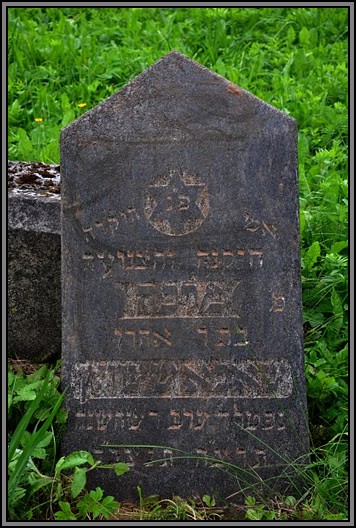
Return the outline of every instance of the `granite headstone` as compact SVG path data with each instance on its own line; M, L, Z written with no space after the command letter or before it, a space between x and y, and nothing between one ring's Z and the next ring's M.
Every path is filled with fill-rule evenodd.
M67 388L68 430L63 445L64 452L85 448L104 463L126 461L132 470L119 478L105 470L98 471L91 481L119 499L137 497L137 485L145 495L156 494L166 497L175 494L187 497L207 493L223 497L238 490L257 476L265 487L278 489L284 479L277 478L290 463L309 452L302 340L297 165L297 132L295 120L174 50L117 92L64 129L61 142L62 199L63 382ZM241 469L233 476L227 476L222 460ZM136 445L163 446L141 448Z

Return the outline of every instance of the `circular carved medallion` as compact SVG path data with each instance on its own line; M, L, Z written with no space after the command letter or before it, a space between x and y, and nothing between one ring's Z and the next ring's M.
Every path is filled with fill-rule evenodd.
M153 180L149 186L145 196L145 203L144 208L145 216L155 229L169 236L181 236L196 230L203 222L208 214L209 208L209 201L207 187L200 177L196 175L185 171L171 170L168 175L159 176Z

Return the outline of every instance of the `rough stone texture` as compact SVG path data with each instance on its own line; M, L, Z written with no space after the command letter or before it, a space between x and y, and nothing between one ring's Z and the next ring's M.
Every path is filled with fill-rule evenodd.
M44 197L34 194L28 194L10 191L8 193L8 224L10 229L39 233L50 233L60 236L61 231L60 216L60 200L59 196L52 196Z
M51 165L41 162L8 161L7 178L7 183L8 189L12 189L15 193L26 194L36 194L40 196L49 196L58 195L60 192L60 167L57 165Z
M34 362L58 359L61 357L61 257L59 176L58 167L40 163L8 162L8 339L8 355L13 358L30 360Z
M8 234L8 355L13 358L30 360L36 362L59 359L61 355L61 283L60 279L61 269L61 240L58 234L45 233L30 231L9 229Z
M308 443L301 317L297 166L297 133L295 120L177 52L172 52L102 103L63 130L61 147L62 193L63 347L63 385L68 388L69 429L62 447L64 452L76 449L88 449L103 462L128 461L132 470L121 478L98 472L91 481L119 498L137 498L137 485L146 494L193 496L205 493L225 497L261 476L263 492L284 487L285 479L276 479L285 464L307 453ZM205 457L226 461L242 468L232 479ZM206 459L175 459L180 451ZM139 444L161 445L164 449L131 447ZM103 445L130 445L125 448L107 447ZM148 467L144 462L161 459Z

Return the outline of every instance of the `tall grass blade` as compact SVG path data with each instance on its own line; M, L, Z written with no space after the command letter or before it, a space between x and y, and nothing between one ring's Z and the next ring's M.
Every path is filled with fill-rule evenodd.
M36 397L31 403L26 412L20 421L15 430L10 441L8 449L8 465L13 458L15 452L19 445L24 433L27 429L29 423L40 404L43 399L48 387L49 378L52 372L49 370L46 375L43 382L41 389Z
M18 460L14 470L11 475L8 484L8 491L9 501L11 501L12 494L13 494L22 476L22 475L30 456L37 444L43 440L45 434L52 423L55 417L63 402L64 396L64 392L56 402L50 414L46 420L38 431L32 435L25 447Z

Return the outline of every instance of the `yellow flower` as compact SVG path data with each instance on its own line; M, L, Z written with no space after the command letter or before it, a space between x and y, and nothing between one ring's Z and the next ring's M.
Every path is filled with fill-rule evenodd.
M35 122L38 123L42 123L43 121L43 119L39 117L37 118L35 118Z
M79 103L78 106L79 108L83 108L88 105L85 103Z

